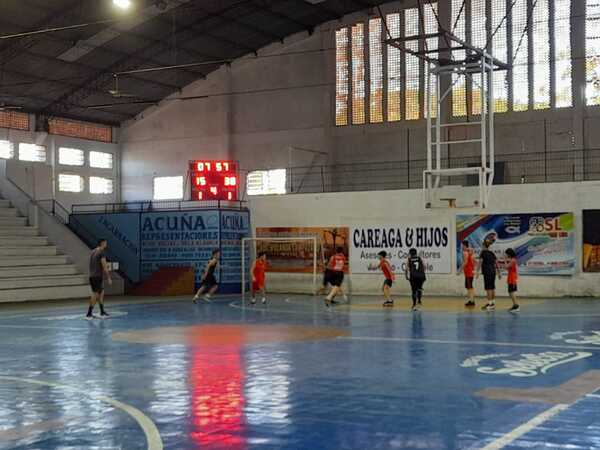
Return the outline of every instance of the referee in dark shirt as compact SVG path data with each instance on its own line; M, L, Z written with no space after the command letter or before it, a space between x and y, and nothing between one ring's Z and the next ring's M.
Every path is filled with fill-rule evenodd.
M92 252L90 256L89 269L89 280L92 291L88 311L86 317L88 320L93 319L93 310L96 303L98 302L100 307L100 317L102 318L109 317L104 308L103 299L104 301L104 287L103 283L104 277L106 277L108 284L112 286L112 281L106 260L105 251L108 245L106 239L100 239L96 248Z

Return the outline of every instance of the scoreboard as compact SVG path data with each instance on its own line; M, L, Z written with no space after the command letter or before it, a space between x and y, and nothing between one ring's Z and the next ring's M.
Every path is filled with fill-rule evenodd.
M238 187L239 183L238 164L234 161L196 160L190 162L191 186L191 200L227 200L234 201L238 199Z

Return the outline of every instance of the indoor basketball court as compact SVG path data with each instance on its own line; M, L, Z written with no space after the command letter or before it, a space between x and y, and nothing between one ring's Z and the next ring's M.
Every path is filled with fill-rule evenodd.
M600 3L594 0L25 0L0 3L0 450L191 450L600 449Z

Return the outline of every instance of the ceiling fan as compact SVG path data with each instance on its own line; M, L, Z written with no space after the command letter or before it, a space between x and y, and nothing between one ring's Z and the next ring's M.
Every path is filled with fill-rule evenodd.
M127 93L124 92L119 89L119 80L117 75L114 75L115 84L114 85L114 89L107 90L109 91L107 92L115 98L133 98L137 97L136 95Z
M1 102L0 105L0 111L4 112L7 111L16 110L20 110L24 108L22 106L12 105L8 105L3 102Z

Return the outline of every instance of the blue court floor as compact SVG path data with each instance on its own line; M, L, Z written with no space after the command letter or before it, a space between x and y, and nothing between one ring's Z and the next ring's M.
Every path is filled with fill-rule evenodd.
M497 312L465 311L458 299L426 300L423 312L410 313L407 300L390 310L383 310L374 298L357 298L328 312L318 298L278 296L267 305L244 306L239 298L220 298L210 304L195 305L182 299L156 302L144 299L107 305L112 319L84 321L85 303L49 304L38 307L0 309L0 450L165 449L273 450L278 449L336 450L415 449L600 449L600 304L593 300L524 301L520 314L507 313L508 304L501 303Z

